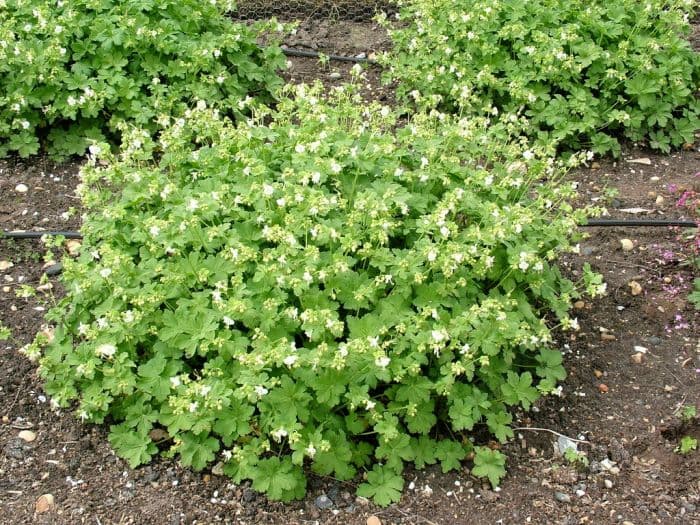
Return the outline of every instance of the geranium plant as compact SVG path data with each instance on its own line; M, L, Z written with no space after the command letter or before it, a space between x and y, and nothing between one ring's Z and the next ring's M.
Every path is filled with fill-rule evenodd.
M249 95L267 98L282 83L275 71L284 64L284 57L273 41L264 49L257 44L258 28L231 22L224 13L234 7L232 1L163 0L130 0L119 2L108 0L0 0L0 157L14 151L25 157L37 153L44 139L50 153L57 156L83 154L90 143L108 139L118 143L125 126L132 125L153 131L180 115L193 99L209 100L231 117L239 113L239 102ZM271 27L282 30L283 26L273 23Z
M390 32L395 48L382 59L389 68L387 78L397 80L398 95L406 102L420 106L435 106L462 114L510 114L516 112L528 117L531 124L526 134L543 143L554 142L574 151L586 148L598 153L619 153L621 138L642 142L662 151L695 141L694 133L700 128L700 103L696 95L700 82L700 56L686 39L690 29L689 21L696 4L693 0L635 0L572 2L557 0L458 0L408 0L403 2L400 21Z
M417 115L403 126L389 107L366 103L348 87L335 89L327 101L320 87L300 86L274 110L251 104L252 117L235 125L201 103L161 133L158 159L145 132L131 134L119 159L93 148L102 161L83 170L84 242L79 258L64 260L64 282L68 295L50 315L56 333L40 359L47 392L60 407L74 403L77 415L88 422L111 422L110 440L117 452L133 466L149 461L160 447L151 437L155 428L166 431L165 451L198 470L219 459L235 481L251 479L253 488L281 501L304 496L305 469L346 480L365 470L359 493L385 505L401 497L403 464L440 464L446 472L474 452L474 473L497 484L504 473L504 454L473 442L473 431L482 427L504 442L512 436L510 407L528 408L565 376L560 352L552 346L552 327L576 328L567 311L582 287L599 294L603 287L596 277L586 272L578 286L561 276L555 262L558 254L571 249L577 226L589 211L574 211L567 201L575 192L570 184L558 183L561 170L551 158L511 137L519 121L491 126L484 119L458 119L443 114ZM38 359L41 338L25 352Z

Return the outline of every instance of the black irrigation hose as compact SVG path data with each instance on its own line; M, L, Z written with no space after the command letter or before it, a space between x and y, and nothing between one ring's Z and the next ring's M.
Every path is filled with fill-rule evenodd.
M344 62L361 63L366 63L374 65L378 65L377 61L366 58L343 56L330 54L326 54L312 51L304 51L283 47L282 50L285 55L289 56L307 58L315 58L319 59L323 57L331 60Z
M620 219L591 219L585 224L579 225L582 227L694 227L700 227L697 222L685 220L674 220L634 219L630 220ZM60 236L71 239L82 239L82 234L77 231L56 231L51 230L47 231L4 231L0 234L0 238L29 239L33 239L40 238L44 235Z

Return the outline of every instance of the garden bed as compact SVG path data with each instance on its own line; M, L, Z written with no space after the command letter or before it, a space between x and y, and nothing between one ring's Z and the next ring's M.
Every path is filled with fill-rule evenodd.
M132 470L110 450L105 428L82 424L67 411L53 411L42 391L34 366L16 351L41 328L43 312L61 292L55 276L49 280L55 286L33 298L15 297L21 284L38 285L42 274L44 248L38 241L0 240L0 259L14 264L0 272L0 322L11 328L17 341L0 346L0 523L364 523L372 514L385 523L614 523L692 523L700 520L700 455L681 456L673 451L682 435L700 436L698 426L682 427L676 410L700 400L700 318L687 299L693 275L691 267L682 264L687 253L680 231L667 228L594 228L581 247L581 254L563 261L572 275L586 262L604 275L609 290L607 297L577 305L580 332L559 335L568 376L562 385L562 397L544 397L529 414L519 414L515 426L548 430L517 430L515 439L502 448L508 457L508 475L497 492L464 472L445 474L434 468L404 474L409 484L400 503L381 509L354 495L356 484L311 476L307 499L289 504L271 503L245 485L237 485L209 470L198 474L160 458L151 465ZM580 204L603 201L614 217L689 218L677 201L684 190L699 192L700 147L694 146L665 157L627 147L620 162L604 160L569 175L579 182ZM78 203L73 194L80 162L55 165L39 157L23 161L0 161L0 223L4 229L77 229L78 213L66 218L63 214ZM289 46L352 55L379 50L387 42L370 23L333 23L308 21L306 35L323 35L316 23L327 33L314 43L301 31ZM289 80L320 78L329 85L349 79L349 65L320 66L316 60L294 58ZM590 466L579 472L553 451L558 437L549 430L588 442L578 446L589 453ZM378 84L378 71L370 68L368 95L390 101L391 92ZM52 494L55 504L45 512L37 513L37 502L42 494ZM36 439L28 443L17 436L25 429L36 433ZM633 249L624 251L620 239L632 240ZM611 197L605 188L617 188L620 194ZM651 211L629 213L634 207Z

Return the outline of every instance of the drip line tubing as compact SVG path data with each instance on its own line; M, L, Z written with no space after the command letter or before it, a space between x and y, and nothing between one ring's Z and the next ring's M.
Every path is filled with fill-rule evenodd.
M580 227L690 227L695 228L700 227L698 223L686 220L671 220L635 219L631 220L619 219L591 219L585 224L581 224ZM35 239L40 238L45 235L56 236L63 236L69 239L82 239L82 234L77 231L60 231L49 230L45 231L1 231L0 238L27 239Z
M377 61L366 58L354 57L337 55L321 53L313 51L307 51L292 49L286 47L282 47L283 53L288 56L307 58L319 58L324 57L334 61L358 63L366 63L374 65L378 65Z

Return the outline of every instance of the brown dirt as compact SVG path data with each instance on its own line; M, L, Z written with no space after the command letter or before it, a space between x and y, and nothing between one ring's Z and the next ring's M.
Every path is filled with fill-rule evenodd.
M0 272L0 321L13 330L14 340L0 345L0 523L113 524L247 523L362 524L373 514L384 524L513 524L700 523L700 451L683 457L673 451L682 435L700 436L698 420L684 426L674 414L683 404L700 404L700 316L686 300L694 273L687 263L689 248L683 232L668 228L593 228L579 255L561 261L574 277L585 261L604 275L609 291L607 297L583 304L576 312L581 328L575 335L559 335L558 347L564 352L568 374L560 397L546 397L530 412L517 414L517 426L546 429L588 441L580 446L589 456L590 466L578 472L553 452L557 436L545 430L517 430L516 439L504 446L510 472L497 492L471 477L467 470L442 475L437 469L406 473L406 489L401 503L382 509L354 496L355 484L311 476L307 499L286 505L269 502L245 485L238 486L210 472L194 473L165 458L133 471L109 449L105 428L83 425L68 412L52 410L44 396L33 365L16 351L41 327L43 311L54 301L50 291L25 300L14 295L20 283L39 283L44 249L38 241L0 240L0 261L12 261L15 266ZM581 202L603 202L615 218L640 216L623 210L641 207L652 211L640 215L671 218L690 217L688 210L675 205L683 190L699 190L700 144L665 157L629 147L620 162L604 161L570 174L578 183ZM62 219L61 214L78 203L71 193L77 182L78 162L55 166L41 158L24 162L0 161L0 226L4 229L75 229L79 218ZM309 59L295 59L290 79L325 77L326 82L347 80L345 66L331 65L342 73L342 80L332 78ZM359 39L353 48L341 48L327 39L323 48L336 53L372 50ZM52 494L56 503L47 512L36 513L36 502L42 494ZM314 499L324 493L333 501L332 509L318 510ZM38 435L34 442L24 443L17 434L28 427ZM329 34L350 33L347 23L329 27ZM647 349L639 363L631 360L637 345ZM633 250L622 251L621 238L633 240ZM631 280L639 282L643 292L632 296ZM14 190L20 182L30 187L25 194ZM611 198L604 189L617 187L619 195ZM650 165L627 162L648 157Z

